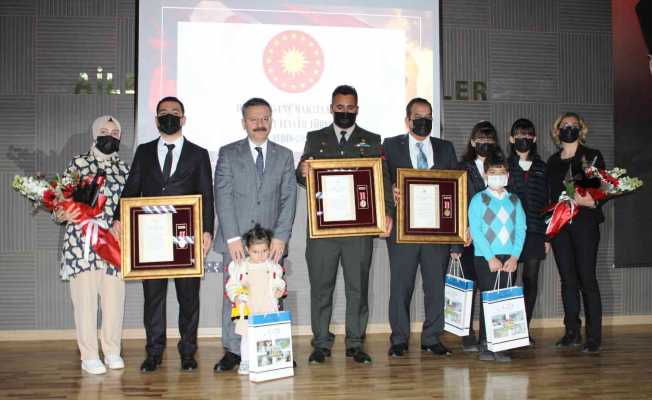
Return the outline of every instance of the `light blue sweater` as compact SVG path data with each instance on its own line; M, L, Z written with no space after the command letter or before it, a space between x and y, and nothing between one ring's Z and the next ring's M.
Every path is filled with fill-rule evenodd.
M518 258L523 248L526 230L526 222L524 210L517 195L504 191L501 197L492 190L487 188L473 196L469 208L469 224L474 246L475 256L482 256L488 261L497 255L510 255Z

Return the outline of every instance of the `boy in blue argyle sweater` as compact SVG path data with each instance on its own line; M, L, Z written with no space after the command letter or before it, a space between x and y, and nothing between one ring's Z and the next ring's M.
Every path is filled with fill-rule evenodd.
M523 208L517 195L508 192L505 188L508 181L508 168L504 154L498 150L486 157L484 162L485 178L487 182L487 189L476 194L472 199L469 206L469 224L475 252L474 264L479 288L481 292L493 290L498 273L500 270L500 288L506 287L509 276L515 281L518 260L524 244L526 229L526 220ZM487 351L483 309L481 303L480 328L480 335L481 351L479 356L480 360L489 361L509 362L512 358L501 352L491 352Z

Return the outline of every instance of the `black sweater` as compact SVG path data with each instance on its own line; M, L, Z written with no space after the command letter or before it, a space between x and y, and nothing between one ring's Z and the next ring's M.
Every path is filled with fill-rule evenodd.
M548 159L547 166L549 189L549 199L550 203L557 201L559 196L564 189L563 182L568 172L570 166L573 175L583 175L583 169L585 164L590 164L595 158L595 166L599 169L606 169L604 159L600 151L589 148L582 145L579 145L574 157L569 159L561 159L561 150L554 154ZM596 208L581 207L577 219L592 218L596 218L599 223L604 222L604 217L600 205Z
M509 169L509 176L508 191L517 195L519 198L526 214L527 234L545 234L546 227L543 215L543 211L549 203L548 185L545 162L538 156L532 159L532 164L529 171L524 171L519 164L519 157L513 155L508 159Z

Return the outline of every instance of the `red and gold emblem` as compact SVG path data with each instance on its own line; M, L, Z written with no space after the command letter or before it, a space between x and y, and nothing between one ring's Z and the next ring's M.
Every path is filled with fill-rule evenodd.
M263 67L268 78L278 89L292 93L298 93L306 91L316 84L322 75L324 64L323 52L318 43L309 35L300 31L291 30L279 33L270 40L264 51L263 60Z

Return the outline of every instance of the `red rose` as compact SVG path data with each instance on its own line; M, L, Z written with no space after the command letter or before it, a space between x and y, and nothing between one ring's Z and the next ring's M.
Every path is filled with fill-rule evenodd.
M46 208L50 210L54 209L56 205L56 195L53 190L46 190L43 194L43 203Z

